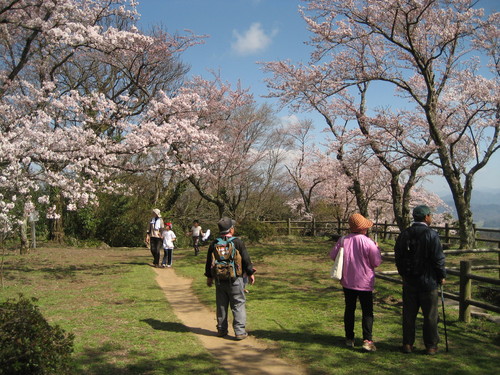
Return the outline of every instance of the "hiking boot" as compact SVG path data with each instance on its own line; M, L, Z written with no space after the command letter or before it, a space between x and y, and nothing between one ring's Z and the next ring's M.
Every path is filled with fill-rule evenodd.
M376 347L373 342L373 341L368 340L364 340L363 343L362 347L365 351L372 352L376 351Z
M426 354L429 355L433 355L437 354L438 349L437 348L437 347L433 348L427 348L426 350Z
M228 335L228 332L226 331L218 331L217 333L217 337L224 337Z
M345 344L347 347L351 347L351 348L355 346L355 342L354 339L347 339L345 340Z
M245 332L244 334L236 335L235 336L236 340L240 341L246 339L248 337L248 333Z
M413 351L413 345L408 344L404 344L402 348L402 352L406 354L412 353Z

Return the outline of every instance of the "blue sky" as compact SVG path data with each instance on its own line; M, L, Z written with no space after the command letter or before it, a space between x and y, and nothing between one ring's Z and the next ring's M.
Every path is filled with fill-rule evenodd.
M182 59L191 66L190 74L209 76L209 70L220 71L223 79L230 82L241 80L242 86L249 88L257 96L264 95L266 90L263 80L264 75L256 62L261 61L269 61L285 59L302 60L308 56L309 47L303 43L309 38L304 22L297 11L300 0L141 0L138 9L142 17L141 26L162 25L170 33L178 32L182 34L184 29L188 29L199 35L209 35L204 44L194 47L185 52Z
M275 103L271 99L261 98L268 92L263 81L265 76L257 62L289 59L294 62L307 62L311 48L304 43L309 40L311 34L307 31L305 23L298 12L298 7L305 4L299 0L139 0L138 10L141 15L140 26L146 30L154 25L160 25L170 33L184 34L186 29L191 30L195 34L208 36L204 44L190 48L182 56L182 60L191 66L190 75L200 75L210 79L210 71L219 71L223 80L236 84L239 80L244 88L249 88L259 102ZM489 166L476 175L475 189L500 189L500 152L490 161ZM440 177L433 180L432 190L441 194L449 191L446 185ZM479 3L488 10L498 10L500 1L494 0L483 0ZM280 112L280 116L289 115L286 109ZM324 123L318 118L319 127L323 129ZM316 122L315 117L310 114L300 116L312 118Z

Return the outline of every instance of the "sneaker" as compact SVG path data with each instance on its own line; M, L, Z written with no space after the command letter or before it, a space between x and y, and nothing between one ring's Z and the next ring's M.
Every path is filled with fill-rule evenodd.
M427 348L426 350L426 354L429 355L433 355L437 354L438 349L437 348L437 347L433 348Z
M164 264L162 264L161 267L164 268L167 266Z
M376 351L376 347L373 342L373 341L368 340L364 340L363 343L362 347L365 351L372 352Z
M404 344L402 348L402 352L406 354L412 353L413 351L413 345L408 344Z
M173 266L169 265L166 267L170 268Z
M239 341L246 339L248 337L248 333L244 333L244 334L237 335L235 336L236 340L240 340Z
M227 336L228 332L226 331L218 331L217 333L217 337L223 337Z
M353 347L355 346L355 342L354 339L346 339L345 341L345 345L348 347Z

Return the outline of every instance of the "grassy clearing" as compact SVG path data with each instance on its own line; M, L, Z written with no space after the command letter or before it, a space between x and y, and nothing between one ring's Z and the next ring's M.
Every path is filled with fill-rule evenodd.
M458 322L458 311L447 307L447 317L450 352L431 357L422 354L406 355L399 353L401 326L401 297L400 286L381 280L376 281L374 338L378 348L377 353L362 353L359 339L355 349L345 349L343 335L343 295L340 285L327 277L332 262L327 258L332 242L319 240L297 241L285 239L261 245L248 246L257 270L257 285L249 287L248 304L248 327L253 336L271 343L279 355L291 362L303 362L312 374L345 374L359 371L380 374L393 374L403 371L407 374L437 373L444 374L497 374L499 362L499 326L488 321L476 319L468 325ZM4 282L1 298L14 297L20 292L29 297L38 297L41 310L50 321L75 334L75 374L186 374L191 373L222 374L217 362L200 345L172 313L161 290L155 283L153 270L146 265L150 260L149 252L144 249L40 249L27 256L8 255L5 259ZM203 256L194 257L191 249L176 249L174 265L177 272L194 279L194 288L201 301L210 307L214 307L214 290L205 286ZM396 268L387 261L380 269L391 270ZM360 333L360 310L355 332ZM459 258L450 258L449 263L457 262ZM455 281L451 280L450 288L454 288ZM490 257L496 262L496 254ZM417 337L421 340L421 329Z
M332 242L317 240L294 242L283 241L248 247L258 271L256 285L250 288L247 305L249 329L254 336L267 341L279 348L282 356L305 363L311 374L343 374L359 372L382 374L392 374L402 372L406 374L438 373L443 374L497 374L499 362L500 326L488 321L475 319L468 325L458 322L458 311L450 307L446 308L450 353L444 351L444 332L441 328L441 353L434 357L423 355L423 344L421 340L421 320L417 337L417 346L421 351L411 355L404 355L399 352L401 341L401 290L399 285L381 280L376 281L374 337L379 351L375 353L365 353L360 350L361 339L357 340L357 346L353 351L344 347L343 314L344 304L341 285L328 278L331 262L328 255ZM186 256L177 266L178 272L195 279L194 287L203 302L213 306L213 291L206 287L200 271L204 260ZM497 262L495 254L482 254L480 262ZM395 270L395 264L386 260L379 270ZM358 307L356 333L361 336L361 311ZM458 280L450 277L450 291L458 291ZM463 257L448 257L451 264L459 262Z
M1 292L1 301L22 293L26 296L39 298L37 304L44 315L51 323L57 324L67 331L75 333L74 374L98 375L113 374L191 374L195 373L226 374L219 366L218 362L210 355L177 319L167 303L163 292L156 283L153 269L147 266L149 252L144 249L108 249L42 248L27 256L6 256L4 267L4 288Z

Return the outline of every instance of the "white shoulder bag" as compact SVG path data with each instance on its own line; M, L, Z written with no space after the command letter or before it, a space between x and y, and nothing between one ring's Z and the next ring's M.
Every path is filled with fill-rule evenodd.
M338 252L333 265L331 269L330 274L331 278L335 279L336 280L341 280L342 278L344 251L344 239L342 236L342 243L340 248Z

